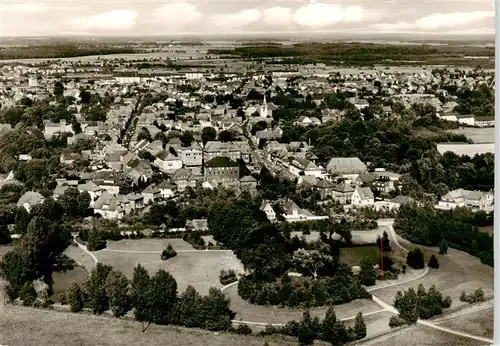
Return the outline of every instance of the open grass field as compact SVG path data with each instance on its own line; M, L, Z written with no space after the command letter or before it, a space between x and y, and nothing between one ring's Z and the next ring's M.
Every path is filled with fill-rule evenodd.
M177 282L179 292L184 291L187 286L191 285L202 294L207 294L210 287L222 287L219 281L219 274L222 269L234 269L238 272L243 272L243 268L240 262L232 252L228 251L204 251L184 253L178 253L177 256L166 261L160 260L160 253L156 254L144 253L125 253L102 250L94 253L99 260L104 264L110 265L114 268L123 272L127 277L132 278L134 269L139 263L149 271L150 275L154 275L159 269L164 269L173 275ZM163 249L159 244L156 248Z
M481 128L477 128L463 127L455 130L448 130L454 133L463 134L467 137L471 139L475 143L495 143L495 127Z
M448 320L450 321L443 320L445 321L439 323L439 325L460 331L465 332L479 336L493 338L493 334L494 316L493 308L489 309L475 312L459 317Z
M231 299L231 309L237 313L235 319L237 320L276 324L285 323L291 320L300 320L303 310L299 309L285 308L281 308L270 306L261 306L248 303L239 296L237 292L237 285L233 285L224 291L225 295ZM337 318L341 319L355 316L359 311L366 313L376 311L382 308L372 301L367 299L360 299L349 303L335 306ZM326 313L327 307L310 309L311 315L320 317L322 319Z
M364 341L362 340L354 344L357 345L371 346L380 345L407 345L430 346L447 346L451 345L470 346L484 346L484 343L444 332L439 330L434 329L419 325L414 325L403 329Z
M58 296L62 293L66 292L69 287L73 281L77 282L80 285L84 283L87 279L87 272L85 268L81 267L76 267L72 270L69 270L65 272L54 272L52 276L54 281L53 290L54 291L51 299L57 302L59 301Z
M64 253L69 257L76 261L79 266L85 267L89 272L95 265L95 264L92 258L75 244L73 242L65 251Z
M217 333L196 329L189 329L180 327L151 325L145 333L141 333L141 324L137 322L100 316L67 313L12 306L5 306L0 313L0 340L3 345L11 345L36 346L40 345L63 346L70 345L74 346L95 345L105 346L132 345L142 345L149 346L153 345L218 346L232 346L237 345L262 346L267 340L270 346L285 346L298 345L294 339L280 336L261 337L253 336L243 336L225 333Z
M368 258L372 263L376 264L380 263L380 252L379 248L375 245L371 246L364 246L341 248L340 251L340 258L342 262L347 264L351 266L358 266L363 259Z
M427 262L431 255L435 253L440 265L439 269L429 269L429 273L422 278L412 282L378 290L372 292L385 301L391 303L398 290L406 290L411 287L416 288L421 283L427 288L434 284L442 293L444 297L449 295L452 299L452 308L467 304L459 301L459 298L462 291L469 293L478 288L482 288L487 298L493 295L493 278L494 272L493 268L481 263L480 260L466 253L450 248L447 255L439 255L438 248L433 248L418 246L423 252ZM406 248L412 249L417 246L410 243L398 236L400 244Z
M133 251L157 251L161 253L167 246L170 243L175 250L196 250L189 243L179 238L173 239L133 239L135 240L126 239L118 241L108 241L106 249L112 250Z

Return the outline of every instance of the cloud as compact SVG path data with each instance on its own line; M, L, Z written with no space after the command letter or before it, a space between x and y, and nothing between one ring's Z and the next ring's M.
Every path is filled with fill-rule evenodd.
M114 10L85 17L78 18L70 22L71 26L79 28L81 30L91 30L114 31L128 30L134 28L136 24L137 12L128 10Z
M476 11L472 12L464 12L442 13L438 13L427 16L421 18L416 21L416 25L421 28L427 29L452 28L477 22L490 18L494 18L495 14L494 11Z
M195 5L187 3L170 3L154 10L153 19L160 24L165 27L173 29L179 29L187 27L195 24L201 20L204 16L204 14L198 11Z
M358 6L350 6L345 9L341 6L337 5L322 3L314 3L316 4L311 4L298 8L294 14L293 18L296 23L304 27L317 28L317 29L332 26L342 22L357 22L363 20L363 9Z
M221 14L215 15L213 19L213 23L217 26L227 30L230 29L240 29L245 27L252 23L259 21L262 17L262 12L257 9L247 9L231 14Z
M262 10L263 16L263 21L267 24L271 26L280 27L284 27L290 25L292 21L292 11L290 8L280 7L274 7L270 8Z
M473 29L470 27L479 24L484 24L484 20L492 19L491 23L493 26L495 13L494 11L475 11L471 12L438 13L419 18L412 22L382 23L374 25L374 28L384 31L391 32L418 30L427 31L444 30L463 29L467 31Z

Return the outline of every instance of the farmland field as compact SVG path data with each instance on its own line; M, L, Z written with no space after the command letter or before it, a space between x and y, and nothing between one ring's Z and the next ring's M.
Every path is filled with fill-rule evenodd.
M237 285L233 285L224 291L225 295L231 299L231 309L237 313L235 319L238 320L268 323L285 323L291 320L300 320L303 310L299 309L285 308L281 308L270 306L262 306L248 303L239 296L237 290ZM360 299L344 304L335 306L336 315L340 319L346 318L354 316L359 312L367 313L380 310L382 308L372 301L367 299ZM310 309L311 315L323 318L328 307Z
M132 278L134 269L139 263L149 271L150 275L154 275L159 269L164 269L174 276L178 284L178 288L179 292L184 291L187 286L191 285L202 294L206 294L210 287L222 287L219 281L219 274L221 269L235 269L238 273L243 271L241 263L231 251L202 251L185 253L179 252L177 256L166 261L160 260L160 254L161 250L157 253L125 253L102 250L94 253L101 262L123 272L127 277ZM157 248L162 249L162 245L158 245Z
M14 306L5 306L0 313L0 339L4 345L14 345L33 346L44 345L61 346L72 345L76 346L93 345L111 346L118 345L142 345L146 346L155 345L224 346L236 345L261 346L265 341L274 346L289 346L298 344L295 339L278 336L262 337L246 336L224 333L217 333L196 329L192 329L170 326L160 326L152 324L145 333L141 333L141 324L133 321L85 314L75 314Z

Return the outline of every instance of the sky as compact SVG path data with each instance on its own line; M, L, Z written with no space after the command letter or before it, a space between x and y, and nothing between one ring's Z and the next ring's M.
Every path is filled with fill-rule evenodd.
M436 34L494 34L495 21L493 0L367 0L363 1L331 0L297 0L283 1L269 0L188 0L184 1L98 0L36 0L30 1L0 0L0 36L98 35L103 36L160 35L248 34L257 33L331 32L352 34L356 32L369 33Z

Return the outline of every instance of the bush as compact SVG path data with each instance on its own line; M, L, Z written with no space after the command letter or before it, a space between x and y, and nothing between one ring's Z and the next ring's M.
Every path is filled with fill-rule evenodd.
M89 251L97 251L106 248L106 240L105 240L100 232L96 230L94 230L90 232L86 246Z
M460 297L460 301L465 302L467 302L471 304L473 303L482 302L486 300L483 290L479 288L474 291L474 292L469 295L467 295L463 290Z
M390 318L389 325L392 329L393 328L399 327L405 325L406 323L404 319L399 316L393 316Z
M58 299L60 303L60 304L65 305L67 304L67 297L66 293L61 293L60 295L59 293Z
M404 265L402 265L402 274L406 274L407 267L404 263Z
M236 272L232 269L224 270L225 269L221 270L219 277L221 285L227 285L234 282L238 280Z
M196 249L205 249L206 245L205 241L204 240L201 235L201 233L196 231L191 231L193 232L188 232L184 233L183 238L183 240L189 243Z
M423 252L418 248L416 248L408 253L407 257L407 261L406 263L411 267L415 269L421 269L425 267L425 263L424 256Z
M243 335L247 335L252 334L252 330L251 329L248 325L244 324L239 324L235 331L238 334Z
M443 308L450 308L452 301L450 296L446 296L445 299L444 299L442 304Z
M439 263L435 255L433 254L430 258L428 264L429 267L434 269L438 269L439 267Z
M163 250L161 256L161 260L167 260L176 256L177 254L177 253L173 248L170 243L169 243L166 249Z

